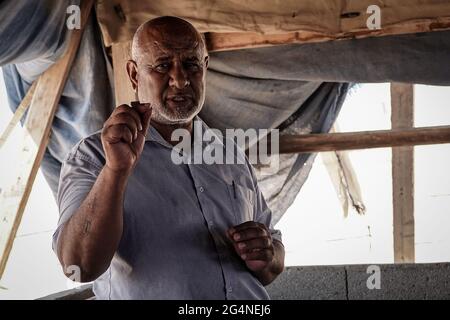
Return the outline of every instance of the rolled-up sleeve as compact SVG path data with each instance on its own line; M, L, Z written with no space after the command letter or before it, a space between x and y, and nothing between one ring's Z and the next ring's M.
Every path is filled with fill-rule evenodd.
M269 229L272 237L272 239L279 240L277 241L282 242L282 235L280 230L274 228L272 221L272 213L270 209L269 209L263 196L258 187L257 186L256 206L255 211L256 209L256 220L257 222L265 224Z
M56 252L59 235L64 225L71 217L81 205L84 200L92 188L102 168L102 164L86 154L76 149L68 155L62 166L60 177L57 199L58 206L60 215L57 228L53 235L52 248Z
M255 173L253 168L247 160L247 165L251 173L255 190L256 198L254 205L255 215L255 221L266 225L270 231L272 238L282 243L282 234L280 230L274 228L272 221L272 213L266 202L264 197L262 193L259 188Z

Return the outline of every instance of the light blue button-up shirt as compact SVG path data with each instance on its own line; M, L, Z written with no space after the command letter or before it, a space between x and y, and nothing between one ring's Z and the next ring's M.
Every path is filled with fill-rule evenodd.
M228 228L250 220L266 224L271 231L272 238L281 241L281 233L271 226L271 213L260 191L251 165L247 162L243 164L175 164L171 159L172 146L164 140L155 128L150 127L141 157L128 181L124 203L124 225L122 238L108 270L94 282L93 288L97 299L269 299L268 294L257 278L247 269L245 264L236 253L226 234ZM58 237L63 226L80 206L95 182L105 163L105 157L99 132L79 142L69 154L64 163L61 173L58 195L60 218L53 240L53 249L57 248ZM210 143L201 141L203 148ZM206 125L202 122L203 131L207 129Z

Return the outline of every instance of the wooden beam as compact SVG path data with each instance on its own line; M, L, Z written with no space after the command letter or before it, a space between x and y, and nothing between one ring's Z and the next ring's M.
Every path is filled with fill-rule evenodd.
M320 33L305 31L300 31L298 32L293 32L281 34L263 34L251 32L218 33L214 32L210 32L204 33L207 48L209 52L220 51L255 48L298 43L305 43L322 42L332 40L334 38Z
M450 126L438 126L434 127L428 127L404 129L357 132L318 134L292 135L284 135L280 136L280 145L279 147L280 153L305 153L344 150L349 150L403 146L437 144L450 143Z
M210 32L204 33L207 47L209 52L266 47L280 45L295 44L316 43L330 41L344 40L386 36L439 31L450 29L450 17L442 17L433 19L423 19L419 21L412 21L405 23L387 26L379 30L370 30L366 28L360 30L348 31L337 33L325 33L310 31L302 31L274 34L264 34L253 32L232 32L228 33Z
M413 263L415 259L414 200L414 147L406 146L392 148L392 177L393 199L393 221L394 243L394 263ZM391 117L392 129L408 130L414 126L414 86L411 84L405 84L393 83L391 86Z
M22 118L29 106L31 102L38 80L35 80L32 85L27 92L24 98L19 105L10 121L2 134L0 138L0 149L6 142L11 133Z
M59 61L54 64L39 77L25 124L24 140L20 148L20 163L11 166L11 170L16 170L15 177L0 193L0 203L2 208L0 212L0 279L4 273L8 259L26 204L47 145L53 119L58 103L81 39L82 33L92 7L94 0L83 0L81 4L81 29L71 31L71 36L66 51Z
M112 45L112 53L114 73L115 97L116 102L116 106L123 104L130 104L131 100L132 101L138 100L136 94L133 90L126 69L126 65L127 61L131 59L131 41L115 44Z

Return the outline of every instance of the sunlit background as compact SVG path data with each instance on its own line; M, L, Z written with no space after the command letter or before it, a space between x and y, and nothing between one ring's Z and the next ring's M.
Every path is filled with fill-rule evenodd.
M391 159L391 148L348 152L361 188L363 199L368 211L362 217L352 210L346 219L335 190L319 154L308 179L291 207L275 227L281 229L286 250L286 265L320 265L374 263L393 263L393 225ZM0 299L33 299L70 288L70 284L63 275L57 259L51 248L51 238L58 219L58 211L50 190L43 177L39 172L21 223L5 273L0 283ZM446 262L450 261L450 157L450 144L415 147L415 230L416 262ZM338 118L338 123L341 131L358 131L390 129L390 84L363 84L357 86L348 97ZM415 126L450 125L450 88L416 85L415 90ZM16 128L8 142L0 151L0 180L8 179L8 169L15 165L22 128ZM12 117L7 102L3 78L0 77L0 133Z

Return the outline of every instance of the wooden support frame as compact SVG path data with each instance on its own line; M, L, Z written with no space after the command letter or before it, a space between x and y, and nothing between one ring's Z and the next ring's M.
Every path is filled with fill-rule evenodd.
M314 134L298 135L284 135L280 136L279 154L290 153L305 153L331 151L393 147L419 145L437 144L450 143L450 126L437 126L435 127L429 127L373 131L341 133Z
M18 170L15 180L5 189L0 194L0 203L2 203L2 210L0 214L0 279L3 275L20 222L38 170L48 143L52 123L62 91L64 87L73 61L76 55L84 28L95 0L82 0L81 5L81 28L73 30L65 53L60 59L39 77L25 124L26 131L21 149L21 166L15 166Z
M414 189L414 146L392 147L392 180L393 202L393 230L394 252L394 263L414 263L415 257ZM414 85L409 84L391 83L391 117L392 129L406 130L414 126Z
M394 83L391 86L391 97L392 113L391 118L392 130L340 133L297 135L289 135L281 136L279 149L280 153L291 153L314 152L392 147L392 174L394 259L395 263L415 263L414 184L414 145L450 143L450 126L442 126L418 128L414 128L414 85Z
M15 112L11 120L8 124L1 136L0 139L0 149L1 149L16 126L20 121L24 115L29 106L30 106L31 102L38 80L36 80L29 89L21 102Z
M329 34L311 31L303 31L275 34L264 34L253 32L234 32L230 33L208 32L204 34L208 51L222 51L274 46L278 45L297 44L316 43L330 41L355 39L393 35L398 35L446 30L450 29L450 17L443 17L439 19L427 19L399 25L388 26L380 30L371 30L367 29L356 31L336 33L337 34Z
M137 100L136 94L133 90L127 73L126 66L126 62L131 59L131 47L132 41L120 43L112 45L112 56L114 71L114 76L115 96L116 106L123 104L128 104L132 101Z

